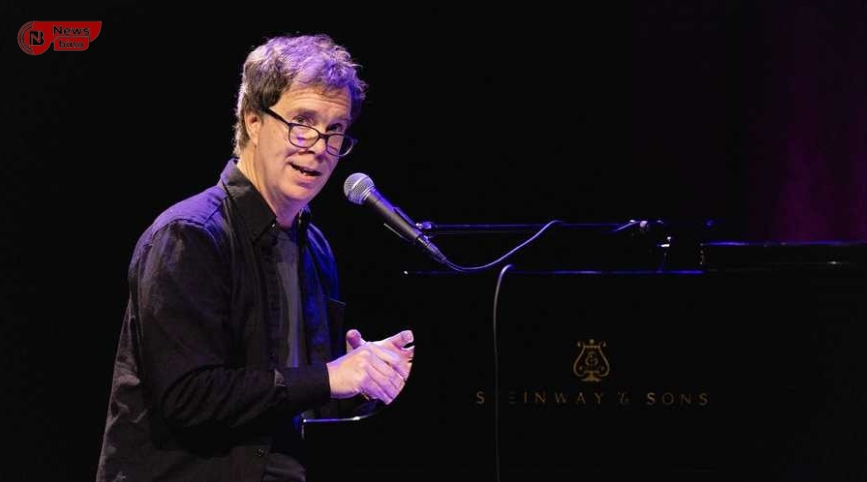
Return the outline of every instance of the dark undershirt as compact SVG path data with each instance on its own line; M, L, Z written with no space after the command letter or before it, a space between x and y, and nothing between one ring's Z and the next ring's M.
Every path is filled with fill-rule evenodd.
M280 292L279 338L280 342L278 362L288 367L296 367L307 364L306 346L301 311L301 297L298 274L299 258L299 251L294 230L284 230L279 233L276 252L277 268L279 276ZM274 442L266 464L263 482L303 482L305 478L305 470L299 459L303 461L303 449L300 436L300 417L283 427L276 427Z

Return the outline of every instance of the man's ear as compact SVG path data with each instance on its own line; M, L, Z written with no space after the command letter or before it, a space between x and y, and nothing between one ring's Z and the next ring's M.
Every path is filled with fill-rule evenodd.
M258 137L262 125L263 119L262 115L252 110L251 110L244 113L244 122L250 141L254 146L258 144Z

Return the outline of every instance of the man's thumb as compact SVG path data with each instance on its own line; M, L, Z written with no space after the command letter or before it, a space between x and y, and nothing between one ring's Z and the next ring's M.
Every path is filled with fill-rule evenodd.
M355 349L367 342L362 338L361 333L356 329L351 329L347 331L346 338L347 343L350 349Z

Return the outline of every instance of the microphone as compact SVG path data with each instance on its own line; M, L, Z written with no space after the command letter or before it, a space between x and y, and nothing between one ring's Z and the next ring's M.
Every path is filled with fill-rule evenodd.
M390 203L375 187L371 178L363 173L355 173L348 176L344 184L344 193L349 201L355 204L367 206L384 219L385 226L404 240L421 248L430 256L440 263L447 264L447 259L440 251L416 226L405 213Z

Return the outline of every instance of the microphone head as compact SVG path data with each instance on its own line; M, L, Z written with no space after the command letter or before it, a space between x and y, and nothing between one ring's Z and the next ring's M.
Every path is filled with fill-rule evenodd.
M355 204L362 204L369 194L374 188L374 183L370 177L363 173L354 173L347 177L344 183L343 191L349 201Z

